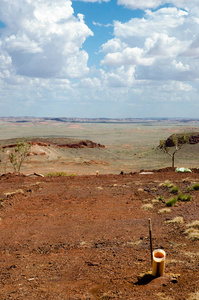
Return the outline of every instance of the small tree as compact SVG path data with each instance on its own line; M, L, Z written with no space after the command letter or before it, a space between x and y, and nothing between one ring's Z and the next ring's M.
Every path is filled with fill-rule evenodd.
M28 142L18 140L16 143L16 145L13 152L9 153L9 158L10 162L12 165L14 169L14 171L20 173L20 170L22 165L24 161L27 157L31 146Z
M172 160L172 166L174 169L174 164L175 154L185 146L185 144L187 144L189 140L187 135L183 134L185 135L183 135L179 137L177 135L173 135L172 139L174 146L174 148L173 152L169 152L169 147L166 146L166 140L160 140L160 142L159 146L162 151L170 156Z

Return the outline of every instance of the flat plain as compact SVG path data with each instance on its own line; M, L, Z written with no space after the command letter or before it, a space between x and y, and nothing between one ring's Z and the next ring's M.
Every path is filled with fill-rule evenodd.
M105 148L60 149L51 147L47 150L36 146L31 151L39 155L30 156L24 163L21 171L26 174L33 171L45 174L49 172L59 172L63 171L69 174L95 174L96 170L101 174L117 174L122 171L126 173L137 171L142 169L151 170L171 166L171 161L170 157L162 152L158 147L160 140L168 138L172 134L183 132L199 132L199 121L195 120L184 121L178 120L140 120L134 123L79 123L50 121L26 122L0 122L0 140L25 137L27 140L31 137L41 137L50 138L54 137L61 138L69 138L81 140L88 140L105 145ZM197 145L188 145L176 154L175 159L176 167L199 167L198 143ZM13 169L7 162L6 166L2 164L1 168L1 172L7 172ZM42 157L41 153L46 153Z

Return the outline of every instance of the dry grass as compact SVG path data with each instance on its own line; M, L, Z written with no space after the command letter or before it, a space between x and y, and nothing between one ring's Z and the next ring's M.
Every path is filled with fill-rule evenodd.
M197 220L193 221L193 222L186 225L186 227L191 228L189 227L194 228L195 228L199 230L199 220Z
M182 251L184 255L185 254L187 256L192 257L190 258L198 257L199 256L199 252L194 252Z
M188 238L194 241L199 240L199 231L195 231L197 230L190 232L188 237L190 237Z
M188 236L188 239L195 240L193 241L199 240L199 230L192 228L188 228L190 229L185 230L185 232Z
M164 293L160 292L155 295L157 295L159 300L173 300L173 298L169 296L166 296Z
M160 201L157 199L153 199L152 202L154 204L158 204Z
M145 199L142 201L144 203L148 203L152 201L150 200L152 199L149 198Z
M166 221L165 223L178 224L183 224L184 222L184 221L183 217L175 217L174 219Z
M194 292L196 293L191 293L188 299L189 300L198 300L199 298L199 291Z
M195 240L193 241L199 240L199 220L197 220L193 221L193 222L186 225L187 229L185 230L185 234L189 235L188 236L188 239Z
M126 245L129 246L137 246L141 244L142 242L142 240L137 240L139 241L131 242L127 242Z
M18 189L18 190L11 192L4 192L4 195L7 197L17 194L24 194L24 191L22 189Z
M158 212L158 214L163 214L172 212L171 211L171 209L169 208L162 208L164 209L160 209Z
M153 210L153 205L151 204L144 204L144 206L143 204L141 208L144 210L149 211Z

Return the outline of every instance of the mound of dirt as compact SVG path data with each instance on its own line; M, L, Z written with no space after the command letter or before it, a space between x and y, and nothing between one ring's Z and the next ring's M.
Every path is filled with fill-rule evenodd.
M17 174L7 174L0 176L0 224L1 228L0 251L0 299L69 299L73 300L90 299L133 299L151 300L166 299L185 300L198 299L199 292L198 288L199 274L198 265L199 251L199 191L195 190L186 191L192 184L199 181L198 173L176 173L170 167L157 171L150 171L129 174L107 175L95 175L35 178ZM165 275L158 278L151 277L150 243L148 223L150 217L152 224L152 240L154 249L164 249L166 253ZM178 200L174 207L166 207L165 203L171 197L175 196L170 191L169 185L173 184L179 187L180 193L188 194L192 197L190 201Z

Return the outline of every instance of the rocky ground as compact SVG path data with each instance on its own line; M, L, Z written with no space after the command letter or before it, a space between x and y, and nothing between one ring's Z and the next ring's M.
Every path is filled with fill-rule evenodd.
M172 169L163 169L155 172L140 172L128 174L108 175L94 175L55 177L26 176L14 174L5 174L0 177L0 224L1 228L0 251L0 299L69 299L73 300L84 299L131 299L190 300L199 299L199 272L198 268L199 254L199 191L195 190L191 191L186 189L199 181L199 174L197 169L190 173L177 173ZM148 221L151 217L153 249L163 248L166 253L165 275L158 278L150 277L151 264L149 230ZM178 201L173 207L167 207L165 203L169 198L178 196L171 192L172 184L178 186L179 192L193 197L190 201Z

